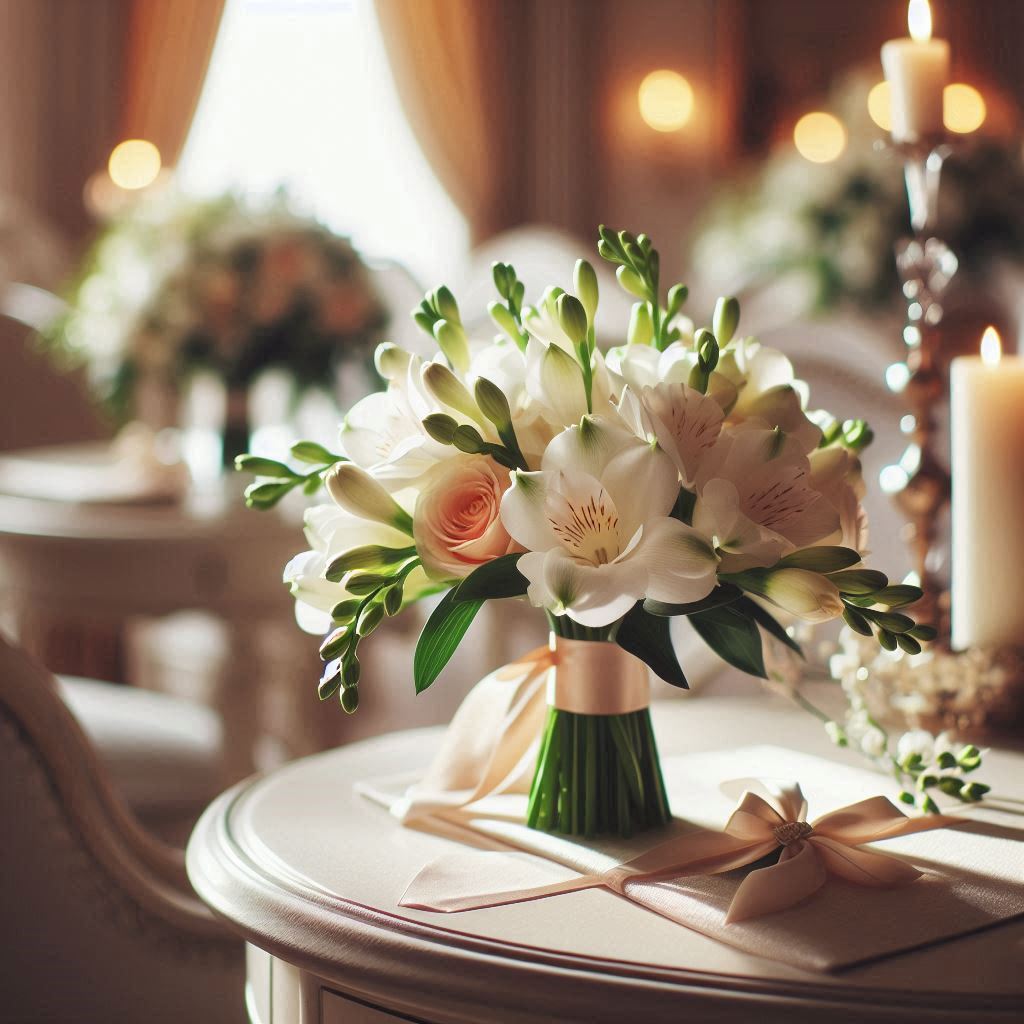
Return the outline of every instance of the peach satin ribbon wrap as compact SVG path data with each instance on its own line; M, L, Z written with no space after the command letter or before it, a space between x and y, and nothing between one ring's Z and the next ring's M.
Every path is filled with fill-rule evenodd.
M723 832L705 829L685 833L600 874L578 875L538 856L521 852L460 852L437 860L419 872L404 894L400 905L431 911L456 912L526 901L587 888L604 887L658 912L664 904L651 891L660 884L687 875L720 874L752 863L782 847L778 863L749 872L733 896L725 923L753 918L795 905L817 891L831 874L863 886L890 887L913 881L922 873L902 859L863 848L861 844L948 825L956 819L946 817L908 818L885 797L873 797L829 813L808 824L806 820L806 802L798 784L743 779L723 786L728 795L743 793Z
M440 750L423 778L391 811L404 822L471 804L487 796L508 793L528 793L548 705L574 713L612 715L633 712L649 706L649 676L645 665L613 642L573 641L552 634L548 643L485 677L466 696L449 725Z

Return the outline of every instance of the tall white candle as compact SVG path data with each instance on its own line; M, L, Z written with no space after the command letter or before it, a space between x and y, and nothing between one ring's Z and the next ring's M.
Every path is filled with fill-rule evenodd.
M951 364L952 505L952 644L957 650L973 646L1024 645L1024 358L1001 356L998 333L988 327L983 338L981 357L959 357Z
M885 76L890 85L891 99L892 136L896 142L911 142L941 133L943 129L943 93L949 77L950 51L948 41L931 38L931 13L927 0L909 0L908 21L911 37L887 41L882 47L881 58Z

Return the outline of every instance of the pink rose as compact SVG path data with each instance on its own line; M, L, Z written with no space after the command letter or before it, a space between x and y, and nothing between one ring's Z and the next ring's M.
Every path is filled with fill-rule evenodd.
M436 465L427 474L416 504L413 525L415 542L424 567L430 576L444 580L465 577L480 565L508 553L515 546L500 519L501 497L510 485L510 473L485 455L469 455L449 458Z

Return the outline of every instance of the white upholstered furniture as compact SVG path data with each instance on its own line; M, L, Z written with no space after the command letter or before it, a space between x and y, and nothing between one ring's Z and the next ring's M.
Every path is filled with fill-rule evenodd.
M185 875L182 852L155 840L131 815L74 716L62 701L53 677L19 650L0 639L0 1022L63 1024L168 1024L188 1021L230 1024L243 1018L242 1010L242 946L195 896ZM72 689L70 703L81 705L97 695Z
M249 942L247 1000L253 1024L364 1024L399 1020L451 1024L554 1021L584 1024L697 1021L819 1024L1020 1021L1024 999L1024 920L833 976L809 973L735 950L649 913L605 891L592 890L450 917L400 908L396 901L417 870L447 847L445 839L401 827L382 810L352 793L352 782L414 770L427 762L440 738L436 729L383 737L295 763L225 793L204 815L188 847L188 870L197 892ZM655 723L664 755L768 742L862 764L855 755L833 749L815 722L788 704L735 677L718 681L695 698L655 705ZM986 757L986 777L1003 793L1024 797L1024 756L996 751ZM742 694L722 695L729 685Z

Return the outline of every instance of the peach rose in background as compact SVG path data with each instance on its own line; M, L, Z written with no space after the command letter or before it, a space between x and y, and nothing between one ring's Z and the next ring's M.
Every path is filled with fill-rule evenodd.
M510 485L510 472L485 455L468 455L444 460L426 474L417 502L413 519L415 542L424 568L431 577L444 580L464 578L480 565L506 554L517 548L502 524L500 514L501 498Z

